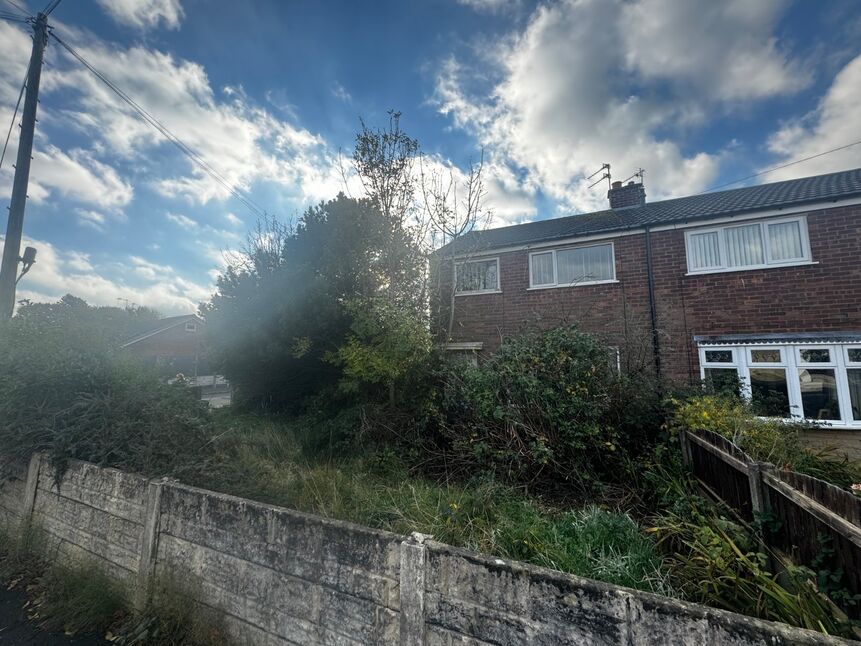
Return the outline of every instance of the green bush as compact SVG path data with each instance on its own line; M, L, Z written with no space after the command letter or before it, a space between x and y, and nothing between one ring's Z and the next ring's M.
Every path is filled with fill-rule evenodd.
M126 614L128 605L120 586L92 563L75 562L68 565L51 565L36 584L41 593L37 598L38 613L45 627L52 630L62 630L68 634L103 634Z
M84 335L66 335L63 327L33 325L29 320L16 318L0 326L0 443L5 457L24 461L35 451L46 451L59 476L69 459L79 459L149 475L180 475L206 468L210 421L204 405L198 402L190 389L162 384L157 377L98 338Z
M758 417L748 403L737 397L713 395L704 395L691 398L678 404L670 422L672 429L703 430L712 431L732 441L756 460L770 462L780 467L789 469L828 481L838 486L847 487L861 480L861 463L853 462L831 450L812 450L802 443L800 432L810 428L807 424Z
M442 404L442 429L456 458L493 471L505 479L526 482L544 481L574 485L584 491L603 479L612 479L622 453L649 442L660 421L657 391L653 383L646 385L646 375L619 375L616 367L614 353L594 336L579 332L575 327L561 327L545 332L534 332L506 341L498 352L477 368L454 368L448 377Z

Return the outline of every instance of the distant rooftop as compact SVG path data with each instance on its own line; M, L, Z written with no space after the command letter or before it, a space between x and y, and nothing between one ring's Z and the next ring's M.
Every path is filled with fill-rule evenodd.
M655 202L640 206L575 215L498 228L475 231L442 248L449 252L475 252L504 247L613 232L650 226L692 221L821 202L836 202L861 195L861 168L840 172Z

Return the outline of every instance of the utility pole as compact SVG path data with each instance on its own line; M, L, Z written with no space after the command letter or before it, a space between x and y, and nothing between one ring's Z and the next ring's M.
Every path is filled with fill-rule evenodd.
M35 20L33 45L27 79L26 94L22 116L22 122L3 254L0 266L0 320L10 318L14 310L16 283L22 234L35 128L39 88L44 50L47 40L47 14L39 13Z

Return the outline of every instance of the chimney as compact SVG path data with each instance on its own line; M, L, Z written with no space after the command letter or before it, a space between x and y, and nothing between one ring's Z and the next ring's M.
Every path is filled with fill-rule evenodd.
M608 196L611 209L620 209L643 206L646 202L646 195L643 183L636 183L632 180L623 186L622 181L616 181L612 183L612 187L608 192Z

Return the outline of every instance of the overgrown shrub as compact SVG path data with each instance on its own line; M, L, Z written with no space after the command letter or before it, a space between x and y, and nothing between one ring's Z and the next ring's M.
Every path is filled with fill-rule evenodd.
M732 441L756 460L770 462L776 465L828 481L839 486L848 487L861 480L861 463L853 462L831 450L815 450L805 447L800 436L801 431L810 429L808 424L758 417L748 403L738 397L714 395L702 395L679 403L670 423L673 429L702 430L712 431Z
M476 368L451 369L442 404L442 428L456 458L469 461L481 468L491 469L506 479L527 482L542 480L587 489L602 479L613 479L613 471L623 453L642 442L657 429L659 421L657 387L644 385L646 376L626 376L618 373L613 352L594 336L580 332L575 327L561 327L545 332L534 332L506 341L497 353Z
M180 475L206 468L210 423L205 408L188 388L161 383L156 376L97 337L67 336L62 327L35 326L17 318L0 326L0 443L5 457L24 461L35 451L46 451L59 476L69 459L79 459L149 475Z

